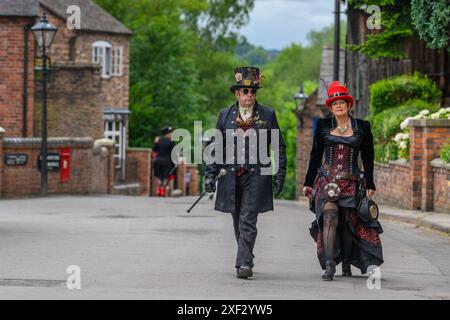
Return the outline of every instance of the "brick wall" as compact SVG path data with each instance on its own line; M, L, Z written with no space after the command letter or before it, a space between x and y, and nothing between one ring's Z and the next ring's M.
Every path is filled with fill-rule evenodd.
M95 42L100 40L109 42L114 47L123 47L123 55L122 76L114 76L102 79L102 107L119 108L128 108L129 102L129 45L130 37L125 35L93 33L88 34L81 34L77 37L75 47L75 63L85 64L88 63L92 63L93 59L92 55L93 53L92 44Z
M0 17L0 122L0 126L4 128L8 137L15 137L32 136L33 132L34 79L34 38L31 32L25 31L33 24L34 20L30 18L8 17ZM28 32L28 50L25 54L25 44L26 32ZM25 57L28 61L28 67L25 73ZM24 97L25 88L29 93ZM26 73L28 79L25 84ZM23 111L26 109L26 116ZM26 120L24 123L24 116Z
M439 157L439 151L442 145L447 141L450 136L450 120L444 119L422 119L420 120L414 120L410 121L410 160L413 177L413 185L414 207L420 205L421 210L428 211L433 210L434 192L434 177L433 168L431 165L431 161Z
M433 203L433 207L435 211L442 212L450 213L450 164L445 164L441 159L436 159L431 162L433 169L434 182Z
M40 150L40 139L35 138L25 139L14 139L6 138L3 142L3 154L24 154L28 155L28 163L23 166L12 166L4 165L3 177L2 196L7 197L17 197L35 195L39 195L40 191L40 173L37 166L37 161ZM61 147L71 147L71 175L70 182L60 182L60 172L48 172L48 181L49 193L88 193L90 188L91 157L92 143L92 139L67 140L59 139L49 139L48 144L48 153L59 153Z
M412 176L411 171L411 167L407 161L392 161L388 164L382 164L376 163L374 167L374 180L376 187L376 199L385 204L411 209L419 209L413 205L413 188L411 188L411 182Z
M47 118L48 128L48 135L59 137L65 136L70 137L88 136L98 140L104 136L103 113L103 109L101 106L101 94L102 94L100 73L98 67L92 65L60 64L56 64L52 66L48 87ZM35 136L41 136L41 113L42 107L40 85L36 93L35 122L35 128L34 132Z
M450 200L449 196L450 186L449 180L450 170L444 165L433 165L434 159L438 158L440 149L450 136L450 120L439 119L435 120L414 120L410 122L410 156L409 161L398 160L392 161L387 165L375 164L374 177L377 190L376 196L379 202L403 208L416 210L445 212L450 214Z
M49 170L48 177L48 182L49 194L86 194L95 192L108 193L111 187L108 184L111 179L111 172L110 167L113 156L113 143L106 147L108 156L94 155L93 148L93 140L90 138L50 138L48 141L48 153L56 153L60 154L61 148L70 148L70 179L65 182L61 181L60 176L60 170L53 172ZM38 158L40 151L41 143L41 139L35 138L5 138L1 137L0 150L0 155L2 159L0 169L0 192L2 197L21 197L36 196L40 194L40 172L38 169ZM5 163L6 155L20 154L28 157L27 163L22 165L10 165Z
M67 62L71 59L71 47L70 42L77 37L77 33L73 30L69 30L67 27L66 21L52 14L49 10L44 10L41 6L39 15L42 16L44 12L46 13L48 18L49 22L56 26L58 29L57 33L56 33L49 52L49 56L52 62L52 63L56 63Z

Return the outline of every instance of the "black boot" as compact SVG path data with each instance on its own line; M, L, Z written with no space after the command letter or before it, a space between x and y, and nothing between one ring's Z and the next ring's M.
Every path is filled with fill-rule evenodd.
M330 281L332 280L336 270L336 265L335 261L326 261L326 269L322 277L322 279L326 281Z
M345 277L351 277L352 275L351 268L351 264L346 260L345 259L342 263L342 276Z
M238 278L242 278L246 279L253 276L252 268L251 268L247 266L242 266L238 268L237 269L237 276Z

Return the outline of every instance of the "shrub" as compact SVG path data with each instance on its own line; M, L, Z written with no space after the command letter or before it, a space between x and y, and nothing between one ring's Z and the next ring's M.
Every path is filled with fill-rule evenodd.
M411 100L400 106L382 111L382 112L374 116L371 125L375 143L388 143L395 135L397 133L401 131L400 124L408 117L412 117L424 110L428 110L432 112L439 110L439 105L429 103L419 100Z
M404 133L397 133L393 139L396 143L398 150L397 156L398 158L409 159L409 147L410 143L409 134L409 128L406 128Z
M448 108L442 108L440 109L436 112L430 115L430 119L450 119L450 107L446 107Z
M441 108L437 105L427 103L419 100L408 102L403 106L386 110L374 117L376 126L374 136L374 142L387 147L377 149L379 154L375 154L376 160L380 162L388 162L389 160L398 158L409 159L409 133L410 129L407 125L410 119L450 119L450 108ZM393 140L395 144L395 147L389 145ZM396 124L401 121L399 128ZM404 116L408 114L410 116ZM435 112L438 108L439 110Z
M398 149L397 144L393 141L389 141L389 142L382 144L374 144L375 160L376 162L385 163L386 163L390 160L394 160L398 158Z
M440 150L440 157L444 162L449 163L450 163L450 139L449 142L443 145Z
M418 99L428 103L439 103L440 91L437 85L433 81L422 75L416 73L413 75L402 75L378 81L370 86L370 110L369 119L372 119L376 115L384 111L398 106L404 104L408 101Z

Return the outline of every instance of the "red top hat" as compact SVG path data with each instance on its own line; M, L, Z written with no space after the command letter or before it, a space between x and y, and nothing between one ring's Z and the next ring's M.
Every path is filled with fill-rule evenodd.
M325 103L326 103L327 107L331 108L331 105L333 101L341 99L347 101L350 109L353 105L353 101L354 103L353 97L349 94L348 90L345 85L341 85L339 81L333 81L330 85L328 89L328 98Z

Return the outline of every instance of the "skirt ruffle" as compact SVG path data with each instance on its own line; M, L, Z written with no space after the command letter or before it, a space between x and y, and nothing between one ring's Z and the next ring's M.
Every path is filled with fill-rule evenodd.
M354 190L356 190L356 182L348 180L342 181L339 184L341 190L345 191L337 202L339 210L339 221L337 231L337 235L335 253L335 260L337 265L343 261L343 241L341 241L343 232L350 232L352 240L351 254L346 257L348 262L361 270L361 274L365 274L370 266L379 266L384 262L383 258L381 241L379 236L383 231L381 224L377 221L367 223L360 219L356 210L356 199ZM315 189L314 196L313 194L316 218L313 222L309 230L312 237L317 245L317 255L322 269L325 270L326 263L324 255L324 249L322 241L323 220L322 215L322 210L324 205L327 201L323 195L323 190L324 184L328 183L327 177L317 176L313 189ZM348 228L344 228L345 224Z

